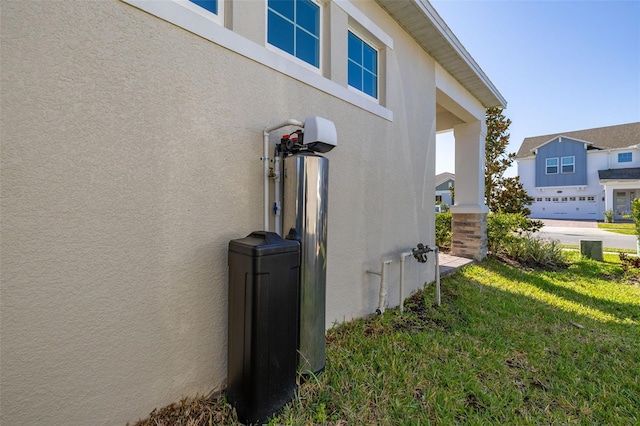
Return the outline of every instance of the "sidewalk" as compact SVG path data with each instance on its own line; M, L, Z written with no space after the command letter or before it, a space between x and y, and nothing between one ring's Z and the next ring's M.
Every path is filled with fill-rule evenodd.
M445 276L453 273L459 268L466 265L475 262L471 259L453 256L449 254L439 252L438 260L439 262L439 267L440 277Z

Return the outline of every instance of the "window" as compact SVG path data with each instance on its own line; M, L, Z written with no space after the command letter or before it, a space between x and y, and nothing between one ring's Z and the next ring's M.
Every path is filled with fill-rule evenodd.
M557 197L552 197L553 202L558 202L559 200L559 198Z
M193 3L215 14L218 14L218 0L189 0Z
M311 0L268 0L268 9L267 39L268 43L288 53L319 69L320 51L320 7Z
M576 201L576 197L569 197L569 201Z
M543 201L542 197L537 197L536 200L536 202L541 202Z
M589 202L593 202L595 201L595 197L594 196L591 196L587 197L587 199Z
M568 197L562 197L561 200L562 202L566 202L568 201Z
M618 161L619 163L628 162L632 162L632 152L625 152L623 153L618 153Z
M561 170L562 173L574 173L575 171L575 159L574 155L569 157L562 157L561 160L562 169Z
M580 198L579 196L579 201L586 201L586 197L582 196Z
M552 201L551 200L551 198L549 197L545 197L545 201L548 202Z
M559 163L558 158L547 158L546 161L546 174L556 174L558 173Z
M359 90L372 97L377 99L378 95L378 52L374 48L350 31L348 33L348 85Z

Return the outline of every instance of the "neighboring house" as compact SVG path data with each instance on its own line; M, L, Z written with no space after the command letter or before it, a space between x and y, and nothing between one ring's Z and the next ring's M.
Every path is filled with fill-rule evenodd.
M366 273L391 258L387 278L389 307L397 305L401 254L419 243L434 243L435 133L453 129L455 138L457 190L453 212L454 253L482 259L486 249L486 209L482 195L486 107L507 105L500 93L426 0L299 1L62 0L48 1L2 1L1 32L1 253L0 423L8 425L126 424L182 397L224 388L227 372L228 242L263 228L263 129L290 120L320 115L336 124L338 146L325 156L330 159L327 262L326 325L374 313L378 302L379 278ZM434 279L435 259L430 255L428 265L406 262L407 294ZM281 136L297 129L292 127L271 134L270 153Z
M617 219L630 213L632 200L640 195L640 123L626 124L525 138L517 154L518 173L525 189L534 200L531 208L531 218L595 219L602 220L604 210L613 210Z
M448 172L439 173L435 178L436 189L435 202L441 202L446 205L449 206L453 205L451 194L451 188L455 186L455 174Z

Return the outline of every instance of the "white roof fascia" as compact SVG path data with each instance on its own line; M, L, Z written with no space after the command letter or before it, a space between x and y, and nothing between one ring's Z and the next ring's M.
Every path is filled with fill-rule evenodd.
M531 149L530 151L533 152L546 145L558 139L564 138L569 139L576 142L583 143L589 145L593 145L593 142L590 142L571 137L562 135L557 135L551 139Z

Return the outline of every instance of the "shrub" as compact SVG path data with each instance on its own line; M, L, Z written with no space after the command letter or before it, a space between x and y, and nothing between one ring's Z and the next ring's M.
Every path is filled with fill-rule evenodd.
M499 255L503 255L518 262L523 265L532 267L548 269L555 269L567 266L567 260L563 251L559 246L557 241L544 240L529 233L521 235L514 235L510 238L504 241L496 250L494 254Z
M521 235L535 232L542 228L543 224L541 221L533 220L520 214L510 213L496 213L488 215L487 222L488 251L493 252L497 252L499 248L513 239Z
M613 210L610 209L603 212L605 223L612 223L613 221L614 214Z
M450 249L451 245L452 227L452 214L448 212L444 212L442 213L436 214L435 231L435 242L437 246L441 249Z
M640 199L638 198L637 198L632 201L631 215L634 221L636 231L636 235L640 238Z

